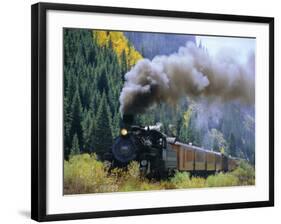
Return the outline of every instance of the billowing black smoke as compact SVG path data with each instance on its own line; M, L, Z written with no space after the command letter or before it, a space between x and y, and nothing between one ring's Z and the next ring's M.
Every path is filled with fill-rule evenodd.
M255 94L254 59L254 54L249 55L247 63L242 64L233 56L232 52L226 51L220 53L219 57L213 57L209 55L207 51L197 47L189 41L186 46L179 49L177 53L167 56L157 56L152 60L144 59L139 61L125 76L125 82L120 97L120 110L121 114L128 114L143 113L149 108L161 102L172 104L176 104L181 97L187 96L191 98L195 98L203 96L210 100L227 101L236 100L249 105L254 104Z

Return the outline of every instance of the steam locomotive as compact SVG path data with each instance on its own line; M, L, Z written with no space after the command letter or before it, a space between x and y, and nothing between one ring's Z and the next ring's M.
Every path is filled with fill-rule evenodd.
M120 130L120 136L116 138L110 152L105 155L105 160L110 160L113 167L125 167L132 161L138 161L140 165L140 169L142 173L149 177L160 178L164 178L172 174L177 170L191 172L192 174L205 175L212 173L221 171L225 172L230 171L236 168L238 164L238 159L221 153L208 150L188 144L180 143L176 138L168 137L164 134L160 132L160 128L156 126L141 127L136 125L132 125L132 117L124 117L124 122Z

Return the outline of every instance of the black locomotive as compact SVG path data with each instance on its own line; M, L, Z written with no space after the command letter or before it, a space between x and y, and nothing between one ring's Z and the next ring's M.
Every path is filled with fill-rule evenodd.
M188 144L181 143L174 138L168 137L164 134L160 132L159 128L155 126L139 127L141 126L132 125L133 121L133 116L125 116L120 131L120 136L116 138L110 152L104 155L105 160L110 160L113 167L125 167L132 161L138 161L140 165L140 169L146 176L160 178L166 177L176 170L181 171L186 171L198 174L207 174L215 172L223 171L225 172L233 170L238 164L238 159L227 156L221 153L208 150Z

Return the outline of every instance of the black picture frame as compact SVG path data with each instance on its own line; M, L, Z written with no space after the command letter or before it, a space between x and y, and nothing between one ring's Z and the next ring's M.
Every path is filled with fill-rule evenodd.
M38 221L47 221L77 219L126 216L171 213L227 209L248 208L274 206L274 18L266 17L262 17L201 13L177 11L170 11L130 8L108 7L83 5L43 3L32 4L31 23L31 42L31 57L32 61L31 68L31 93L32 97L31 114L32 139L31 172L32 177L31 184L31 218ZM149 16L159 17L203 19L209 20L262 23L269 25L269 109L269 184L269 200L265 201L204 205L188 206L166 207L125 210L121 210L94 212L59 214L50 215L46 214L46 146L47 142L46 137L47 120L46 89L46 40L47 36L46 29L46 14L48 10L57 10L81 12L85 12L89 13L94 12L117 14Z

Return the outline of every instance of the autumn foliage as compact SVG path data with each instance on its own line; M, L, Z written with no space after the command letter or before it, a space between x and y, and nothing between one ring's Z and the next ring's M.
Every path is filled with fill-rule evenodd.
M136 64L138 60L142 59L142 55L137 51L135 49L122 32L110 31L99 31L93 30L93 35L95 39L100 46L103 46L112 47L120 60L121 60L122 57L126 57L127 63L129 67L131 67Z

